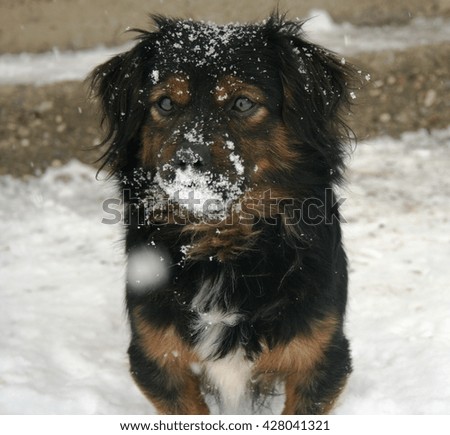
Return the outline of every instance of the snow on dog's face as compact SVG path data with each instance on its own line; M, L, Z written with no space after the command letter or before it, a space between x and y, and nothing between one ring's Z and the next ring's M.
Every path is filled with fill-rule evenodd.
M139 187L138 197L164 199L187 209L197 219L220 220L226 217L233 206L261 198L268 189L277 197L291 198L298 193L298 186L340 178L341 151L335 139L336 110L344 88L344 67L330 54L301 38L301 23L284 23L273 18L261 24L220 26L187 20L175 20L155 17L158 28L155 32L140 31L139 42L133 49L112 59L94 72L93 84L101 98L105 116L111 128L104 142L113 139L105 159L121 177L124 186Z
M149 113L142 130L142 147L140 157L143 166L154 171L157 184L170 200L183 205L199 218L224 218L231 207L237 204L250 189L255 186L258 170L269 164L268 159L272 158L275 149L283 146L280 139L284 131L281 121L282 88L278 72L264 54L266 43L259 27L250 28L241 26L216 26L184 21L162 25L155 46L156 54L150 75L152 85L147 98L150 105Z

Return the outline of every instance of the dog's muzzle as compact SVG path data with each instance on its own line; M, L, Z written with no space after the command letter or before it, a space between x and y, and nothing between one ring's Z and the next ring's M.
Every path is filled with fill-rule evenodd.
M190 166L194 168L199 171L206 171L211 169L211 154L210 150L208 146L204 144L193 144L189 142L183 142L176 153L175 160L175 167L184 170Z

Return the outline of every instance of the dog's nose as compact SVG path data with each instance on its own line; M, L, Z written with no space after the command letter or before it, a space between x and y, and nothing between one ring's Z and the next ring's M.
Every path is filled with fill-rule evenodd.
M187 142L182 143L180 147L176 153L175 161L175 165L180 168L184 169L190 166L198 170L206 170L210 168L211 161L211 157L210 150L208 146L204 144L199 144Z

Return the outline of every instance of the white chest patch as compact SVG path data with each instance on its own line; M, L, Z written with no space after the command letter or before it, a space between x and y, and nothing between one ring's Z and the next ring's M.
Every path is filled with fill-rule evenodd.
M219 393L220 401L220 412L224 414L242 414L242 408L241 403L245 398L252 373L252 363L245 357L245 353L241 348L219 359L214 359L214 357L220 350L222 339L226 333L227 329L238 324L242 318L241 314L235 312L227 313L216 309L207 312L199 313L199 318L193 328L197 336L196 352L203 361L203 366L209 388L211 387Z
M209 361L205 362L205 368L207 379L218 392L220 397L220 410L221 414L244 414L246 409L249 409L248 402L251 400L247 393L252 373L252 363L246 359L243 351L240 349L235 352L215 361Z

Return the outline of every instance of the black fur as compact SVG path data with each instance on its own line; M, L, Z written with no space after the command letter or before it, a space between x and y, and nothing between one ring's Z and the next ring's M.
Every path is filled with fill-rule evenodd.
M192 307L192 301L208 281L213 292L203 298L202 310L217 308L224 312L238 311L241 316L239 323L224 330L210 359L220 359L239 348L243 348L248 360L257 361L265 344L270 348L287 345L294 337L311 335L314 321L326 319L332 312L340 322L317 370L317 380L306 389L299 384L299 397L306 394L315 405L306 408L299 405L297 412L321 413L325 408L319 404L334 393L350 371L351 363L343 326L347 296L347 262L343 247L337 207L317 207L314 215L307 216L300 211L306 200L312 198L321 204L327 203L327 191L342 180L348 131L340 116L341 109L348 104L347 93L352 70L334 55L306 40L301 29L302 23L286 21L275 14L266 23L226 27L212 27L201 23L154 17L157 27L155 32L140 31L136 45L128 52L118 55L96 69L91 76L92 86L101 103L107 130L103 143L108 145L103 161L129 195L126 246L127 253L142 247L152 250L164 249L171 261L169 278L162 285L150 286L139 293L128 287L127 302L133 335L129 353L134 375L141 387L159 400L176 401L179 393L162 369L139 348L138 332L133 312L138 307L144 320L157 329L173 327L186 345L194 350L198 337L192 327L199 315ZM161 226L150 217L143 218L142 199L151 194L158 165L142 161L143 127L153 128L149 122L151 106L149 96L155 84L154 71L158 71L158 81L177 72L187 75L192 89L214 88L214 81L225 75L232 75L265 91L269 115L262 129L235 128L233 140L238 147L242 137L262 142L275 125L282 125L289 140L289 147L297 151L300 157L287 170L282 161L268 169L264 180L291 195L292 201L285 209L289 219L300 219L296 225L290 225L279 215L255 223L248 238L236 243L238 250L223 258L211 253L184 258L180 246L194 244L212 235L192 232L173 222ZM246 165L244 185L252 187L250 168ZM216 120L203 127L207 133L216 129ZM216 44L212 53L210 39L216 37L225 42ZM199 105L198 111L211 112L210 108Z

